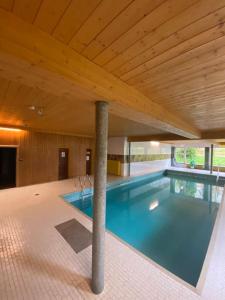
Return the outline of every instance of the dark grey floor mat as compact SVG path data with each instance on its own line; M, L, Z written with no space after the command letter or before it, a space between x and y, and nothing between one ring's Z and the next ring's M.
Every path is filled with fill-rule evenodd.
M92 235L90 231L88 230L81 224L76 220L74 219L70 219L72 220L67 221L56 226L55 227L57 230L70 245L74 250L77 254L78 253L84 249L92 244Z

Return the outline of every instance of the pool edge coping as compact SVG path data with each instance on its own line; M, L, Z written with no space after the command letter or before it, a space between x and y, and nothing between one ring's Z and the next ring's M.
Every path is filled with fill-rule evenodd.
M208 246L205 258L203 264L200 274L198 282L197 281L196 289L199 290L200 294L202 293L203 289L206 279L209 268L210 262L212 258L213 252L214 251L217 238L218 234L218 230L221 223L222 213L225 209L225 184L223 187L223 192L220 205L219 208L213 228L213 229Z

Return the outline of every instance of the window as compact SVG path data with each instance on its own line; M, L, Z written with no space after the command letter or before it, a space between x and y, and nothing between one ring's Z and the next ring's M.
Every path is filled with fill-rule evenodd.
M213 166L219 166L217 167L222 166L220 167L225 166L225 147L222 147L218 148L214 147L213 162Z
M188 147L176 147L175 150L175 159L177 163L195 166L198 165L204 165L205 155L204 148Z

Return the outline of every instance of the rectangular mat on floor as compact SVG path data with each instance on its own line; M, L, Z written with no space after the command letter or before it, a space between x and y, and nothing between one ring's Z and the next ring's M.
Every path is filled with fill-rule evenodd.
M90 231L88 230L81 224L76 220L72 219L67 221L56 226L55 227L57 230L69 244L73 249L76 253L78 253L92 244L92 235Z

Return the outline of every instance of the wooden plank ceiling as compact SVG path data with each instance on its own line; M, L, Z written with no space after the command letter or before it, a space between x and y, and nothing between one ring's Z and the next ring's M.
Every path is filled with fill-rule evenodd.
M15 81L11 81L0 77L0 125L10 126L13 125L23 128L28 128L46 132L61 133L72 135L79 135L91 137L94 135L94 124L95 120L94 107L94 102L90 102L90 100L94 100L93 96L82 91L76 90L77 98L72 99L66 95L62 96L58 96L45 92L38 88L30 87ZM109 120L109 136L127 136L135 134L158 134L162 132L160 130L135 122L120 117L110 113ZM35 110L30 109L33 106ZM74 102L76 108L74 110Z
M0 0L0 7L31 23L94 63L140 91L154 102L159 104L201 131L225 129L225 114L225 70L225 0L104 0ZM149 132L140 132L134 134L153 134L162 132L149 128Z

